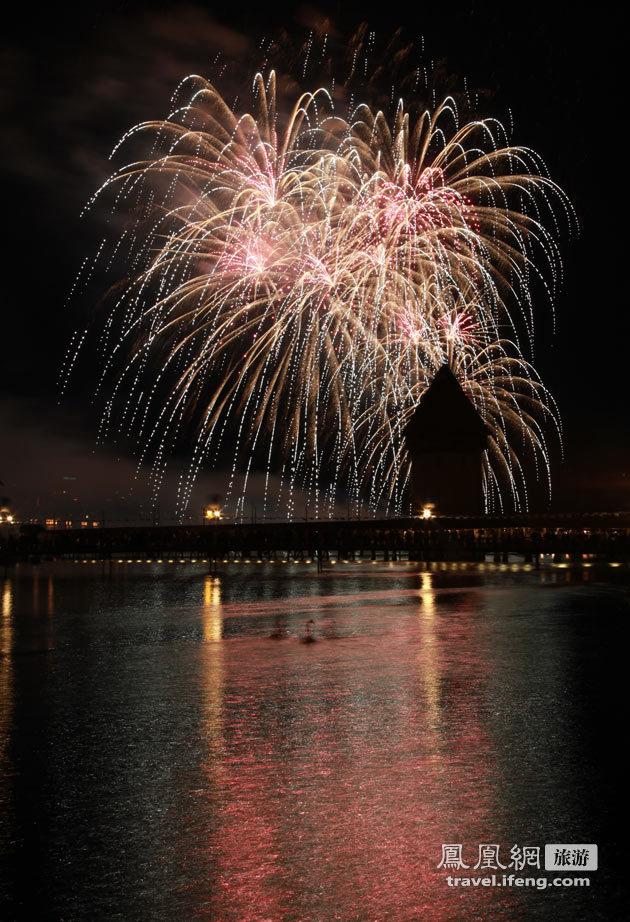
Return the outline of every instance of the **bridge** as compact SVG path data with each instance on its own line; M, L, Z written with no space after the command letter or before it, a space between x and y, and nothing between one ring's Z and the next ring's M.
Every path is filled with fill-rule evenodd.
M535 562L544 554L580 559L585 555L597 559L630 562L630 512L592 514L519 514L500 516L449 516L356 520L315 520L240 524L225 520L199 524L47 530L24 527L21 533L2 541L2 560L6 564L20 560L55 559L94 559L110 561L131 557L136 560L181 559L206 559L214 564L233 559L314 559L321 563L329 559L354 559L358 556L384 560L449 561L483 560L486 554L493 554L497 560L507 559L507 553L515 553Z

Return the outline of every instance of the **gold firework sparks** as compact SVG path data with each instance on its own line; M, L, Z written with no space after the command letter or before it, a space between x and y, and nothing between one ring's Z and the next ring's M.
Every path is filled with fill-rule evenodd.
M489 426L491 437L484 464L487 507L527 508L526 455L548 481L549 465L545 434L549 422L559 432L559 419L553 401L519 347L519 330L533 338L532 277L541 277L555 287L560 265L556 236L556 211L571 212L564 194L547 176L535 152L507 145L501 125L490 119L459 126L451 98L413 122L401 101L390 126L384 114L362 104L344 120L335 115L327 91L300 95L284 124L277 113L275 74L265 82L259 73L254 82L255 110L236 114L212 85L199 77L187 78L179 92L189 94L167 120L138 125L120 141L119 150L148 137L151 151L119 169L97 194L112 190L116 208L132 216L116 244L115 258L126 255L131 279L118 291L101 336L104 366L100 388L109 387L100 435L106 438L113 428L135 435L142 459L152 458L155 490L160 487L169 453L183 429L193 423L196 434L188 472L181 484L179 504L184 509L201 468L225 457L229 441L233 489L242 511L253 459L264 459L268 472L281 467L287 491L282 504L291 517L296 487L312 494L315 515L332 513L338 495L367 499L373 510L407 511L409 464L403 437L405 425L436 370L447 361ZM66 376L75 360L71 349Z

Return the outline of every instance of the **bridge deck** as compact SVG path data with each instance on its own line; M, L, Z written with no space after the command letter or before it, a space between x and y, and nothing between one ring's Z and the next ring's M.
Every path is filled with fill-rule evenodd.
M225 520L201 525L170 525L27 532L4 543L4 559L18 559L36 555L56 558L89 556L107 559L130 554L144 558L194 555L215 559L230 555L272 557L281 553L297 556L327 556L331 551L341 556L379 552L389 558L403 555L411 559L481 559L485 553L503 554L511 552L535 555L546 553L590 554L607 558L630 560L630 513L572 515L517 515L497 517L446 517L343 521L297 521L282 523L239 524Z

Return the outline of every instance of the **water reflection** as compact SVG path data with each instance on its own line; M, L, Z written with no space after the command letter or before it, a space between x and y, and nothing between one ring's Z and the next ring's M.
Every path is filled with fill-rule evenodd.
M440 695L440 675L438 669L438 655L436 631L436 618L435 593L433 589L431 572L420 573L421 587L419 591L420 606L418 610L418 617L420 632L420 648L418 656L419 668L418 674L420 685L426 701L427 717L427 727L429 731L432 750L438 753L439 747L440 711L439 707Z
M547 841L598 841L601 832L588 817L603 815L588 794L607 773L582 733L603 710L592 695L603 648L602 619L619 615L620 595L585 583L575 573L432 566L337 567L319 576L311 569L261 566L246 580L239 567L218 576L190 568L167 573L157 565L137 576L130 567L116 576L40 572L3 582L0 633L0 804L19 818L10 837L26 842L17 861L40 870L38 885L58 918L197 918L225 922L441 922L608 918L580 894L531 892L449 889L439 865L443 843L463 843L466 863L474 866L479 843L502 843L506 859L512 844L542 845ZM316 621L316 644L299 644L304 622Z
M204 640L208 642L203 651L203 667L204 671L203 688L203 717L202 726L207 749L207 758L204 764L212 784L223 782L225 775L225 737L224 732L225 656L223 647L220 643L223 632L223 625L220 578L207 575L204 582L203 631Z
M379 918L445 920L448 905L459 903L460 893L446 893L442 872L437 871L442 841L486 841L495 821L497 780L490 737L485 730L484 687L492 665L484 656L484 627L466 622L456 628L439 620L446 609L454 617L478 617L475 595L448 592L441 607L429 572L420 575L421 590L403 589L420 600L399 610L378 639L351 636L330 644L323 639L316 651L296 645L227 647L225 666L229 685L230 721L223 758L229 787L217 804L216 827L221 831L210 838L209 848L217 869L217 888L212 901L217 918L228 920L331 919L340 895L350 896L343 918L363 920L366 906ZM348 611L348 591L339 597L326 596L321 599L324 616L345 623L357 617L357 608ZM515 905L512 896L499 897L486 891L475 895L475 908ZM299 611L306 601L296 596L293 607ZM374 607L373 619L387 614ZM340 597L346 605L334 608L334 600Z
M217 576L206 575L204 582L203 611L203 636L205 641L220 641L223 633L223 623L221 601L221 595L220 580Z
M0 626L0 812L2 819L0 826L0 897L4 884L6 888L5 878L11 873L6 868L10 865L9 854L15 840L13 834L11 793L5 779L10 779L14 769L10 756L10 748L13 725L14 696L13 687L13 672L11 654L13 643L13 585L10 577L2 580Z
M2 585L2 597L0 623L0 761L1 761L8 742L12 706L11 683L11 658L13 631L12 615L13 605L13 586L10 578L4 578Z
M51 617L54 613L54 581L52 575L49 575L47 585L47 614Z
M12 620L13 598L13 586L10 578L4 578L2 585L2 598L0 622L0 767L4 763L6 749L8 745L10 734L12 707L11 680L12 666L11 658L13 627Z
M13 602L13 591L12 580L8 578L3 579L2 596L2 623L3 639L5 635L5 631L10 631L10 627ZM2 648L3 652L9 652L10 648L10 644L5 650L4 641ZM10 642L10 635L6 641Z

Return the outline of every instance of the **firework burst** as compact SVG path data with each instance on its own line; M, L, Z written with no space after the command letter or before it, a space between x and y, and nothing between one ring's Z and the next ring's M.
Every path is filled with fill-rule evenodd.
M106 397L100 437L133 433L141 460L151 459L155 492L159 490L170 453L192 422L195 433L188 471L180 483L179 508L184 509L201 468L231 459L231 490L242 513L251 469L281 470L284 494L274 498L292 516L294 490L304 488L313 498L315 514L332 514L338 495L367 500L374 510L407 511L409 467L403 436L405 425L437 369L447 361L492 431L484 466L487 506L527 507L525 458L533 458L539 475L548 479L547 424L560 428L553 401L524 356L520 340L533 338L532 278L539 277L554 291L559 274L555 213L569 205L533 151L509 146L498 121L476 121L459 128L452 99L413 121L400 102L390 126L384 114L362 104L346 120L336 116L326 91L301 95L285 121L277 113L274 73L255 77L253 113L235 114L212 85L198 77L187 78L177 92L174 110L167 120L138 125L121 140L115 155L140 142L146 153L121 167L96 195L110 194L129 218L108 259L130 265L129 280L115 291L100 338L103 368L99 389ZM66 379L77 351L73 345L63 374Z

